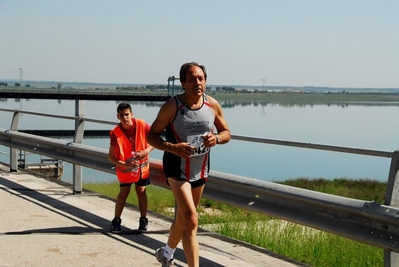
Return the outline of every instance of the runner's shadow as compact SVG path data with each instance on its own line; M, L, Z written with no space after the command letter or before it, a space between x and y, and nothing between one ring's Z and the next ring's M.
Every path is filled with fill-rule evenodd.
M42 234L84 235L95 234L102 234L120 242L149 254L154 258L154 253L150 253L139 246L133 245L136 243L146 247L154 251L165 244L138 231L133 229L125 228L124 233L116 235L109 232L110 221L88 211L76 207L51 197L42 193L6 179L0 176L0 184L7 188L2 188L15 196L39 206L44 209L73 221L83 226L45 228L39 229L32 229L21 231L6 232L5 235L19 235ZM207 259L200 256L200 265L210 267L222 267L224 266ZM178 248L175 253L175 259L179 261L185 262L184 250ZM146 233L169 233L169 228L164 231L149 231ZM55 189L51 195L60 194ZM176 261L174 266L181 266ZM50 189L45 191L51 194ZM120 239L121 235L126 240ZM154 216L163 216L154 214ZM59 182L64 185L66 183Z

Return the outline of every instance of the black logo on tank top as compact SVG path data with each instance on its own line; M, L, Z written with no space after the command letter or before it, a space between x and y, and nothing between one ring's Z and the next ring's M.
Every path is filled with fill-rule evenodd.
M180 112L181 115L184 115L184 109L181 109Z

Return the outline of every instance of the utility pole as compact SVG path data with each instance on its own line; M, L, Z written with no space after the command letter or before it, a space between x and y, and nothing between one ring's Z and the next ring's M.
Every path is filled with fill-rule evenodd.
M266 82L267 80L266 79L262 79L263 89L265 89Z
M22 87L23 77L23 68L19 68L20 74L19 78L20 86L21 87Z

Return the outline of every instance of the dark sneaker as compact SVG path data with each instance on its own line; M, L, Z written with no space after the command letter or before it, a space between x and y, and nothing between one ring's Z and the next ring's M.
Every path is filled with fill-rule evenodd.
M115 218L112 220L111 227L111 232L114 233L122 233L121 226L121 219L119 218Z
M159 263L160 262L162 265L162 267L167 267L174 266L173 259L172 259L168 261L163 255L163 253L165 249L165 247L160 247L162 248L158 248L155 253L155 256Z
M140 217L139 222L139 226L138 230L141 231L147 231L148 227L148 219L145 217Z

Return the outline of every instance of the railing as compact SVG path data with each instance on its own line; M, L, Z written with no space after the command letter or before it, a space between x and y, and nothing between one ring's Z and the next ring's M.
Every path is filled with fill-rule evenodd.
M399 186L397 182L399 178L399 150L392 152L333 146L232 135L232 139L253 142L333 151L391 158L391 164L389 174L385 203L381 204L371 201L366 201L336 196L269 182L252 179L231 174L211 171L209 181L204 191L203 197L260 213L268 215L331 233L385 249L384 260L386 266L399 266L399 196L398 192ZM5 109L0 110L14 113L10 129L0 129L0 145L10 147L10 171L17 171L15 149L23 150L72 163L78 166L82 166L114 174L114 167L108 160L108 151L104 149L88 146L82 144L85 121L104 124L115 125L115 122L98 120L80 117L52 115L42 113ZM76 126L74 141L69 142L18 132L18 124L21 113L33 115L75 120ZM165 187L162 164L160 160L150 159L152 184ZM73 182L74 193L80 193L82 188L82 180L81 173L77 171L74 175Z
M169 91L156 91L110 90L92 90L70 89L66 90L62 89L57 90L53 89L34 89L18 88L20 89L1 88L1 98L16 98L39 99L63 99L86 100L108 100L143 101L164 101L170 98Z
M74 95L78 94L91 95L120 95L124 97L132 95L147 95L166 96L170 96L166 88L164 91L157 90L157 91L144 90L146 91L136 90L125 90L119 89L121 90L107 89L96 90L84 89L72 89L70 88L66 89L36 88L32 89L28 88L5 88L1 88L1 93L21 93L28 94L32 93L45 94L56 94L54 95L63 94L67 94Z

